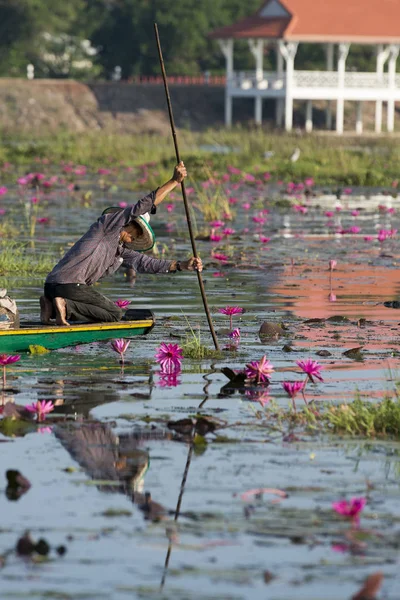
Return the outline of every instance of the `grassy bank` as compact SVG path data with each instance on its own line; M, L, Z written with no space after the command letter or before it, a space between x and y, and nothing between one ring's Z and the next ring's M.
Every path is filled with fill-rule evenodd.
M400 148L396 139L388 137L337 137L333 135L316 135L302 136L272 133L261 129L246 128L211 130L201 133L186 131L179 132L181 154L189 169L193 179L201 180L209 177L210 171L225 172L227 165L236 166L248 173L271 173L271 180L299 181L312 176L318 186L345 186L354 185L390 187L399 175ZM70 134L62 132L55 136L27 139L3 136L0 142L0 161L19 165L23 168L37 167L36 158L45 158L57 164L61 161L68 161L94 168L124 164L132 166L153 162L157 165L157 181L169 174L171 165L175 162L172 138L147 134L138 136L97 133ZM297 147L300 151L300 157L294 164L289 158ZM2 178L5 182L8 176L4 174Z

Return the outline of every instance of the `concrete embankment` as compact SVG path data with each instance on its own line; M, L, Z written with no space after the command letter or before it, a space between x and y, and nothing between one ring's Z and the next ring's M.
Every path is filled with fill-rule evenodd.
M0 127L4 133L21 132L46 132L64 129L75 132L102 129L112 132L138 133L142 131L158 133L167 133L169 128L164 89L162 85L144 85L115 82L97 82L86 84L70 80L44 80L0 79ZM198 130L214 124L223 124L224 96L223 87L198 85L194 86L174 85L170 90L174 111L174 115L177 126Z

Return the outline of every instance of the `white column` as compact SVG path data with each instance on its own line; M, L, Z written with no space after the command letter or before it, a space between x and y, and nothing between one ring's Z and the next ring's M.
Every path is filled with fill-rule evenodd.
M259 95L255 97L255 122L258 126L262 124L262 96Z
M219 45L221 50L225 57L226 61L226 74L227 80L231 78L233 74L233 39L229 39L227 40L218 40Z
M387 114L387 132L394 132L395 108L395 103L393 95L395 87L396 66L396 62L399 54L400 47L395 45L390 45L390 53L388 65L389 92L391 96L388 101Z
M286 44L282 41L280 41L279 48L286 62L286 81L285 104L285 127L286 131L291 131L293 123L293 97L292 93L294 74L294 59L297 51L298 43L296 42L290 42Z
M327 71L333 72L334 68L334 44L330 43L326 45L326 65ZM327 100L326 117L326 127L328 130L332 130L332 105L331 100Z
M227 40L218 40L221 50L225 57L226 63L226 76L225 99L225 126L230 127L232 123L232 97L230 89L232 84L233 70L233 42L232 38Z
M249 38L248 42L250 50L253 55L255 59L256 65L256 81L258 82L263 80L263 60L264 42L262 39L254 40Z
M337 101L336 120L336 131L338 134L342 134L344 129L344 99L343 95L345 74L345 66L350 46L350 44L346 43L340 43L338 46L338 79L339 97Z
M227 89L225 91L225 124L227 127L231 127L232 123L232 97Z
M360 135L363 133L362 109L362 102L358 101L356 105L356 133Z
M309 100L306 103L306 110L305 129L307 133L313 132L312 131L313 127L312 112L312 102L313 101Z
M263 69L263 60L264 42L262 39L254 40L249 38L248 42L250 50L254 57L255 58L256 68L255 72L256 76L255 107L255 124L262 124L262 97L258 89L258 83L264 80Z
M383 88L383 80L384 66L388 58L390 51L390 47L386 47L386 48L382 45L377 45L377 52L376 56L377 60L376 71L377 72L378 86L380 81ZM382 100L377 100L375 107L375 133L381 133L382 129L382 107L383 105Z
M279 42L276 47L276 59L277 57L276 73L278 78L283 80L284 72L284 59L282 54L280 50ZM276 101L276 123L278 127L282 127L283 122L284 106L284 99L279 97Z

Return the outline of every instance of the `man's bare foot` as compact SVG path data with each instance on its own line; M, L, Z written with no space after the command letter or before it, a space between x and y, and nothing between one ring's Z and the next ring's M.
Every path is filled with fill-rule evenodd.
M49 299L42 295L40 298L40 320L42 324L50 324L50 320L52 315L53 307L51 302Z
M54 304L56 312L56 324L60 326L69 326L69 324L66 319L66 303L65 299L60 297L56 297L54 300Z

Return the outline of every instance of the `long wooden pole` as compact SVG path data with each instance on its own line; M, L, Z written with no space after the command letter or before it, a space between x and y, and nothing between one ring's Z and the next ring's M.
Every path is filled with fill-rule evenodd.
M167 102L171 128L174 144L177 162L181 162L174 120L172 110L172 106L167 81L166 74L157 25L155 22L154 27L160 63ZM207 301L204 285L201 274L198 270L197 275L203 303L210 331L213 339L214 345L216 350L219 350L218 341L214 329ZM181 182L181 187L185 210L192 248L194 258L198 258L196 246L186 192L184 181Z

